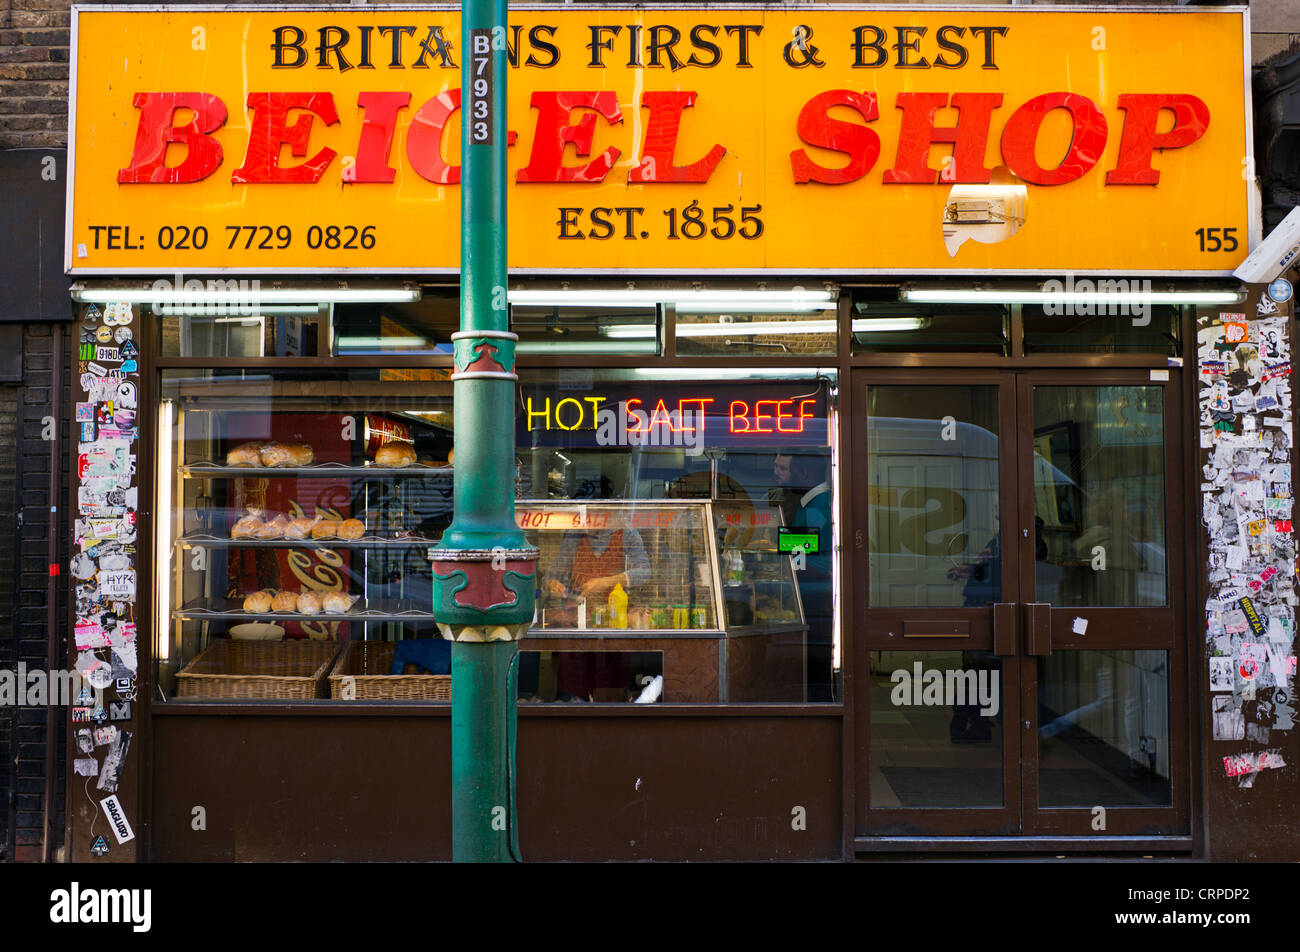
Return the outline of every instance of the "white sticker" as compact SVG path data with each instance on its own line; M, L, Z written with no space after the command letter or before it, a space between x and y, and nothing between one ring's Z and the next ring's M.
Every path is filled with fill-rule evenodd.
M123 844L133 839L135 835L126 817L125 812L116 794L107 797L101 801L102 808L109 821L114 834L119 844Z
M101 594L109 599L134 600L136 589L136 572L129 569L124 571L106 572L101 571L99 575L99 585Z
M1169 371L1165 370L1151 369L1149 379L1152 381L1169 381Z
M1088 626L1088 622L1085 618L1076 616L1073 620L1072 625L1072 633L1080 635L1085 635Z

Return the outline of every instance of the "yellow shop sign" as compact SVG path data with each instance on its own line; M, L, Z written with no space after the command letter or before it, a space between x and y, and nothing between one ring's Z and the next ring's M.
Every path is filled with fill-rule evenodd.
M1242 11L1215 10L888 9L582 8L517 9L499 42L511 65L507 92L510 268L550 272L1017 272L1229 273L1249 252L1253 189ZM446 272L458 269L462 41L457 8L181 9L75 11L71 204L67 265L75 273L245 272Z

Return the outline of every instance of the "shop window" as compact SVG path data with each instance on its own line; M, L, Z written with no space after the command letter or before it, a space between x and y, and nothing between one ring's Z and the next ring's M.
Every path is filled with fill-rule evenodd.
M510 304L510 327L519 336L518 353L523 354L554 355L619 355L656 354L660 352L660 311L655 304L631 305L615 300L578 305L562 305L563 292L556 292L556 302L544 304Z
M516 520L539 550L536 618L523 643L526 700L542 703L714 703L830 701L835 697L835 539L831 442L834 378L781 374L668 382L634 371L523 370L517 424ZM430 548L453 518L453 388L446 370L348 369L312 372L236 368L162 371L157 417L141 424L156 428L155 599L157 683L166 700L393 700L447 702L449 653L433 622Z
M828 701L834 697L833 646L835 636L833 481L829 437L835 385L832 379L713 375L698 382L668 381L630 371L587 370L523 371L519 396L516 518L540 550L537 621L522 645L543 651L658 652L662 659L662 701L675 703ZM616 687L574 667L567 688L554 693L555 700L598 696L597 688Z
M814 356L835 355L837 351L837 306L834 300L809 303L806 310L763 311L757 312L720 305L701 305L682 302L676 305L676 350L680 355L725 355Z
M385 697L383 676L405 675L399 698L445 700L449 654L432 621L431 567L425 554L452 519L452 422L450 381L406 381L384 370L355 370L313 374L282 371L164 371L157 420L157 569L156 576L158 685L169 700L296 699ZM365 650L367 644L386 643L384 650Z
M854 289L851 324L853 354L921 352L940 353L990 353L1006 356L1009 352L1010 307L993 304L958 304L937 306L899 302L897 288Z
M1065 303L1050 310L1038 305L1023 305L1024 343L1026 353L1145 353L1175 357L1181 353L1180 334L1180 307L1148 304L1132 305L1073 304Z
M143 305L156 316L161 336L161 357L304 357L392 355L396 357L450 355L453 349L450 335L460 328L459 299L457 288L426 288L402 294L370 296L406 298L410 300L367 300L367 288L321 289L318 300L283 302L275 300L271 289L259 285L229 292L225 301L214 303L197 299L189 303L156 303ZM330 295L347 292L347 300L332 300Z

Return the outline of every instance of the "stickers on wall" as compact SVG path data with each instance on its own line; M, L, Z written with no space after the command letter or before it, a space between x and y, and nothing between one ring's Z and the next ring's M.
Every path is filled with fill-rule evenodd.
M1205 614L1212 734L1215 741L1268 745L1293 726L1294 641L1297 567L1292 515L1290 460L1293 442L1291 378L1290 294L1265 295L1256 287L1243 311L1202 313L1198 319L1199 436L1201 467L1202 518L1209 541ZM1224 758L1225 774L1249 788L1260 771L1286 766L1277 750L1242 750Z
M109 792L116 792L119 784L122 767L130 747L132 736L130 732L115 727L116 733L110 744L101 768L97 786L99 790Z
M74 546L69 568L74 581L75 620L72 638L77 653L74 665L88 687L72 711L77 756L73 760L75 775L96 780L96 789L111 796L95 802L87 781L86 796L107 816L118 844L134 839L134 832L116 795L132 743L131 723L137 690L138 663L135 609L139 581L136 560L138 494L138 364L140 353L133 328L134 312L128 303L112 303L102 310L88 306L82 323L79 380L84 395L75 404L77 514L73 522ZM91 854L101 857L109 852L109 840L102 835L91 841ZM102 693L102 701L89 693L89 688Z
M116 795L105 798L101 802L101 806L109 821L110 827L119 845L133 840L135 835L126 817L125 811Z

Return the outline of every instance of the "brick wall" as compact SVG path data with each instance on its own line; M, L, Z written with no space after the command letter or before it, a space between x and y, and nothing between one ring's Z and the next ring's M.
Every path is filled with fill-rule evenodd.
M70 0L6 0L6 9L0 12L0 148L67 147L67 118Z

